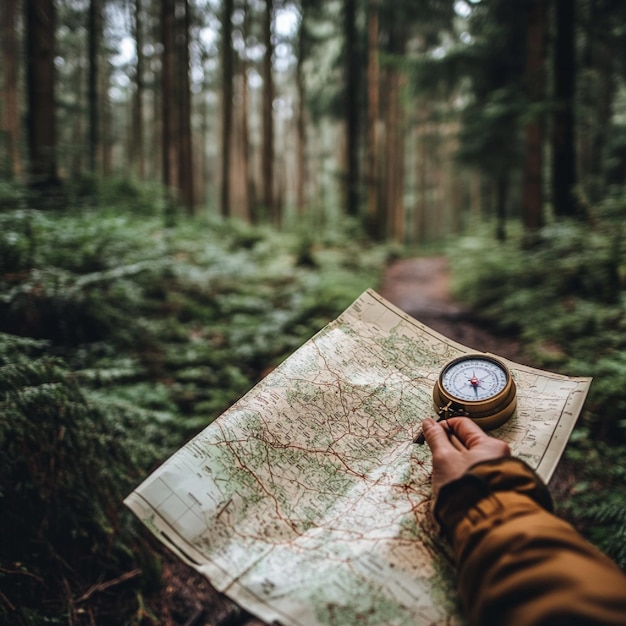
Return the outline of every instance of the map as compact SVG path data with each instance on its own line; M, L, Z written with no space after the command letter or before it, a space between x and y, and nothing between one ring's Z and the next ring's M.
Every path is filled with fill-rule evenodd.
M431 393L443 364L458 356L475 351L449 340L401 311L370 289L337 318L306 342L235 404L179 450L127 497L125 503L161 541L207 578L213 585L259 619L289 626L325 626L351 624L371 626L463 624L456 601L452 553L431 520L431 456L428 446L412 444L424 417L435 416ZM518 409L506 424L492 433L508 442L514 454L528 462L546 482L555 469L584 403L591 379L567 377L507 362L517 385Z

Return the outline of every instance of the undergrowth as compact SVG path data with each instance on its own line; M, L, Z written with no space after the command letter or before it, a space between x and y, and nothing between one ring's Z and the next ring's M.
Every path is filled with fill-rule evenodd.
M617 194L596 210L594 225L564 222L545 226L532 246L525 245L522 233L513 234L506 243L497 243L485 230L457 241L450 253L453 275L453 288L458 298L469 306L476 317L494 330L519 335L527 359L537 366L568 375L593 377L590 393L565 455L576 476L576 481L561 509L585 534L626 568L624 525L626 518L626 393L626 297L624 291L625 266L623 228L619 219L613 219L626 209L626 197Z
M158 584L158 558L143 542L121 500L155 466L233 403L266 373L346 307L367 287L376 287L388 250L369 244L351 224L331 232L279 233L271 229L207 218L180 218L168 228L158 210L148 211L154 192L119 182L111 189L76 189L64 211L37 208L19 189L2 189L0 220L0 444L3 452L0 463L0 624L106 624L157 623L144 607L143 594Z
M157 563L129 518L117 505L140 476L137 461L151 448L149 458L161 452L157 438L145 437L139 457L129 443L129 436L133 429L141 429L142 424L132 412L112 411L106 404L91 402L60 360L46 356L46 344L1 333L0 338L0 406L3 416L0 425L2 452L0 459L0 503L3 511L1 520L0 623L15 624L65 623L83 623L116 624L120 615L133 605L135 590L123 585L95 592L102 581L133 579L142 572L144 585L155 582Z

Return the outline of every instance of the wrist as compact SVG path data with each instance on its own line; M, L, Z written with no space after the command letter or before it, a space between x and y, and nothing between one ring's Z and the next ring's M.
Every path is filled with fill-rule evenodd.
M530 498L542 507L549 511L553 509L551 496L546 486L530 467L523 461L509 456L480 462L470 467L461 477L442 486L435 501L434 512L435 519L445 533L452 534L457 525L467 514L473 508L490 495L502 492L514 492Z

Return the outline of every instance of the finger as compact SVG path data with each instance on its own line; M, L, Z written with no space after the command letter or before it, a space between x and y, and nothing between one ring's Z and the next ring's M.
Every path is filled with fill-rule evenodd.
M467 451L467 448L468 449L458 437L457 438L451 430L448 436L449 440L454 448L455 448L460 451Z
M490 439L488 435L476 424L470 419L466 417L458 417L454 418L450 418L447 422L449 427L454 434L464 445L468 449L480 444L486 440Z
M460 451L465 451L467 449L458 437L454 433L451 427L448 423L448 420L444 420L440 422L447 435L448 438L453 447Z
M452 445L448 437L448 434L442 425L431 418L426 418L422 424L422 429L425 439L429 446L433 454L450 449Z

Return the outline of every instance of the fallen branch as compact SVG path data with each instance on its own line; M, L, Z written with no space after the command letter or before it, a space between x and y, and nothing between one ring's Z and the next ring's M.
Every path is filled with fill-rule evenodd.
M0 572L5 573L11 575L20 575L34 578L36 580L41 583L45 582L43 578L33 573L27 571L19 570L13 570L2 567L0 567Z
M133 578L136 577L142 573L141 569L136 569L122 575L115 579L94 585L87 590L76 602L78 603L83 602L90 598L95 593L104 591L109 588Z

